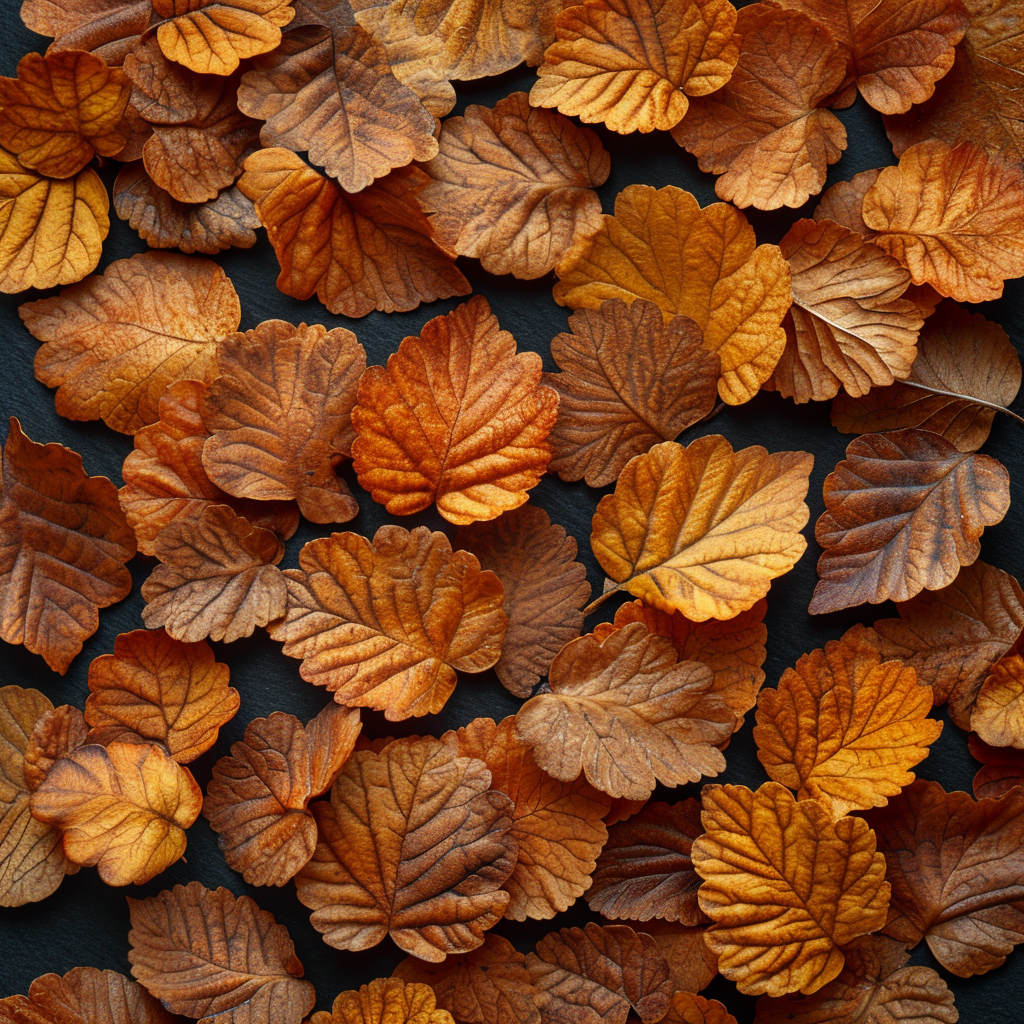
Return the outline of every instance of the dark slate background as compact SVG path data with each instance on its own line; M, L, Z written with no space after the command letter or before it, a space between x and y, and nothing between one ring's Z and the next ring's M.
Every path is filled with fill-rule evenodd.
M388 974L403 955L389 940L361 954L339 951L324 945L290 884L282 889L249 887L227 867L204 817L189 830L186 857L147 885L120 890L104 886L93 869L83 869L43 902L0 912L0 996L26 991L36 975L87 965L127 972L129 917L124 896L144 897L192 879L250 895L287 927L323 1010L339 992ZM731 408L682 436L685 443L702 433L723 433L736 449L761 442L771 450L804 449L816 456L809 494L808 551L794 570L774 583L769 596L767 685L774 686L783 670L802 654L840 636L850 625L893 614L892 606L872 606L817 618L807 615L819 549L813 539L813 524L823 511L822 484L851 439L830 427L828 402L801 406L764 391L746 406ZM121 483L120 468L133 440L98 423L75 423L56 416L50 391L32 376L36 342L17 317L18 304L41 296L34 292L0 297L2 362L0 416L16 414L33 441L65 443L83 456L86 471ZM417 334L426 321L453 308L455 301L437 302L403 314L372 314L356 322L331 314L315 299L302 303L276 291L277 262L262 230L255 249L229 251L216 257L241 295L243 331L271 317L351 328L365 347L370 363L383 363L404 336ZM212 750L189 766L205 791L212 765L241 736L249 720L282 709L306 720L326 704L326 693L300 679L297 662L261 633L228 645L213 644L241 695L241 709ZM99 628L63 678L49 671L42 659L15 645L0 648L0 683L41 688L56 704L85 705L89 661L112 649L117 634L142 627L140 588L154 561L139 555L131 565L135 586L126 601L101 612ZM666 134L620 136L595 127L611 156L611 176L599 192L605 212L612 212L615 194L631 183L681 186L695 194L702 206L715 202L714 181ZM567 328L568 311L552 300L553 275L532 283L488 275L474 260L460 259L461 269L522 347L542 354L547 370L557 370L549 355L550 338ZM984 533L981 557L1023 579L1024 433L1009 417L997 416L986 450L1010 470L1013 504L1004 522ZM520 706L491 673L463 677L441 715L391 724L378 713L363 711L364 731L370 736L440 733L482 715L499 720ZM965 1024L1017 1024L1024 978L1024 950L991 974L963 981L943 971ZM588 543L592 513L604 492L548 476L530 496L575 537L595 595L603 580ZM829 169L828 184L895 161L878 115L859 98L852 108L836 112L848 130L849 145L841 161ZM966 735L948 723L918 775L969 792L976 765L968 754ZM42 52L49 41L26 30L18 18L19 0L0 0L4 19L0 42L0 74L15 75L18 58L33 49ZM516 89L529 90L535 72L525 68L479 82L457 83L459 115L470 102L489 105ZM767 778L755 755L751 715L727 751L728 768L719 781L757 786ZM1003 298L976 308L1008 331L1019 350L1024 344L1024 280L1008 283ZM495 929L525 951L549 929L594 920L583 900L553 922L500 923ZM98 271L147 247L111 210L112 223ZM776 242L799 216L809 216L815 200L799 211L747 212L760 242ZM358 516L343 527L369 536L388 519L344 468L343 472L362 506ZM719 976L703 994L723 1000L742 1024L753 1019L755 1001ZM289 543L282 567L295 566L301 544L330 530L304 522ZM432 511L400 520L404 527L424 524L452 535L453 527ZM658 795L671 800L700 795L698 785ZM923 942L911 961L938 967ZM603 606L587 623L613 616L618 598ZM119 165L110 164L100 171L109 189Z

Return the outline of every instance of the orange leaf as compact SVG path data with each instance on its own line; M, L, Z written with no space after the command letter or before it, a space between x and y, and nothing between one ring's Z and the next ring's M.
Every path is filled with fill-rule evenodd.
M433 991L427 984L409 984L395 977L385 979L377 979L357 989L340 993L334 1000L331 1012L319 1011L311 1017L309 1024L453 1024L453 1018L447 1010L437 1008Z
M41 785L53 764L88 741L90 730L82 711L70 705L64 705L45 712L37 721L29 736L28 745L24 752L24 780L28 790L33 791Z
M675 993L668 1014L662 1019L667 1024L736 1024L736 1020L722 1003L716 1000L710 1000L695 994L683 991Z
M668 963L673 991L697 992L705 989L718 974L717 957L704 940L706 926L690 927L667 921L653 920L639 925L640 930L652 936Z
M995 748L984 743L976 735L972 734L968 737L968 745L971 756L982 763L983 767L975 774L973 782L973 791L976 798L998 798L1024 782L1024 751L1013 748Z
M56 37L50 49L69 50L77 49L95 52L111 66L120 65L126 54L138 44L140 37L147 29L153 10L150 0L22 0L21 19L29 29L40 34Z
M1014 747L1024 749L1024 658L1014 653L1006 656L995 664L978 693L970 718L971 729L987 744L997 747Z

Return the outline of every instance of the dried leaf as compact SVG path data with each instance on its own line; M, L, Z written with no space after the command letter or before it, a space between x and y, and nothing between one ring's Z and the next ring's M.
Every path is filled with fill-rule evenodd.
M478 296L426 324L418 337L406 337L384 367L372 366L363 374L351 420L357 436L352 446L354 467L361 485L394 516L416 513L436 502L440 514L459 525L493 518L524 503L546 470L552 452L547 437L557 418L558 394L541 383L541 358L534 352L517 353L515 338L501 329L485 298Z
M825 808L815 800L798 801L782 785L769 781L754 792L742 786L705 786L702 793L705 834L695 841L691 855L696 872L705 880L699 891L700 908L716 922L706 931L706 941L719 956L719 970L744 993L778 996L798 990L810 995L838 976L844 965L843 946L883 926L890 895L885 858L875 850L875 836L862 819L844 816L834 823Z
M177 763L186 764L210 749L217 740L219 729L234 717L240 705L239 692L229 685L229 666L216 661L212 650L206 642L184 643L169 637L163 630L138 630L116 636L113 653L94 658L89 667L89 695L85 707L85 719L93 729L119 725L143 738L162 743Z
M309 1024L453 1024L453 1018L447 1010L437 1008L433 991L427 984L407 983L393 976L387 979L377 979L355 990L342 992L335 998L331 1012L319 1011L312 1016Z
M351 197L288 150L278 148L262 150L250 156L237 187L252 201L276 251L281 270L277 285L283 293L305 300L315 294L332 312L360 318L374 309L390 312L412 310L422 303L470 293L470 286L449 256L434 243L429 223L416 198L428 179L418 168L399 169Z
M33 791L40 786L54 763L88 741L90 730L82 711L70 705L64 705L45 712L37 721L29 736L27 747L24 751L24 779L28 790Z
M667 1024L736 1024L736 1020L722 1003L716 1000L710 1000L689 992L675 992L668 1014L662 1019Z
M706 926L690 927L672 922L654 920L640 925L640 930L652 936L667 961L673 990L677 992L685 991L697 992L706 988L718 973L717 957L704 941Z
M734 717L720 696L712 694L712 670L695 662L676 663L676 653L669 640L649 633L643 625L635 622L617 631L601 642L589 634L567 644L552 662L549 674L550 691L529 699L516 716L517 736L530 747L539 766L554 778L572 782L583 770L589 783L612 797L646 800L658 781L671 787L722 771L726 762L715 746L731 736Z
M880 434L866 434L849 443L845 458L827 478L824 487L825 513L816 521L815 538L824 550L818 561L819 580L808 610L815 615L870 602L906 601L924 589L938 590L953 582L962 566L973 564L980 552L979 539L985 527L1002 521L1009 504L1009 473L992 457L960 452L940 435L930 431L908 429Z
M576 560L577 542L558 524L552 524L545 510L529 503L485 523L476 523L456 530L454 545L477 556L483 569L493 571L504 587L504 608L510 622L495 671L502 684L516 697L528 697L548 669L554 656L565 644L579 636L584 620L582 609L591 593L584 566Z
M25 645L30 652L41 655L51 669L63 675L87 638L99 627L98 611L123 599L131 591L131 577L125 565L136 553L136 540L117 502L116 488L106 477L88 477L78 454L58 443L38 444L26 437L17 419L12 417L3 453L0 491L0 637L8 643Z
M419 197L442 247L458 254L480 258L483 268L494 274L511 273L519 279L537 279L552 270L575 244L601 229L601 202L593 189L607 181L611 159L595 134L558 114L530 107L526 92L516 92L498 101L493 108L470 104L463 116L445 120L439 138L440 152L423 167L431 179Z
M848 142L845 127L824 105L843 81L847 59L827 28L796 11L781 10L772 3L758 3L742 9L735 24L740 37L739 58L731 78L717 93L693 101L686 117L672 131L677 143L698 157L701 170L720 175L715 186L717 196L741 207L753 206L764 210L800 206L823 187L828 166L839 159Z
M109 264L102 276L95 276L52 297L20 305L19 314L32 334L43 343L35 358L35 376L49 387L59 387L55 399L58 414L76 420L101 419L114 429L128 434L158 420L158 403L167 385L185 378L205 379L212 375L217 342L238 328L241 313L238 296L222 269L210 260L167 253L144 253Z
M837 182L824 192L813 212L813 218L818 221L831 220L867 238L873 238L875 233L871 231L863 221L862 208L864 196L878 179L882 169L871 169L856 174L847 182Z
M360 377L366 366L365 352L353 333L341 327L329 331L321 325L295 326L280 320L267 320L253 330L228 336L216 349L218 374L204 398L202 418L211 435L203 450L203 466L213 483L235 497L262 500L297 500L301 514L314 523L344 522L356 516L359 506L335 470L344 455L349 453L354 435L350 418Z
M630 185L617 195L614 216L605 215L602 229L588 242L575 249L557 269L559 280L553 291L557 303L571 307L597 309L605 299L620 298L629 303L640 297L654 301L668 320L677 315L688 315L702 330L705 348L718 354L721 361L720 396L731 405L750 400L773 370L785 346L785 333L780 325L791 301L789 268L776 245L757 246L753 231L743 214L726 204L716 204L701 210L694 196L672 185L658 190L646 185Z
M227 888L206 889L196 880L143 900L128 899L132 928L129 937L132 974L172 1012L202 1019L199 1024L298 1024L315 1005L315 992L312 983L300 980L304 972L286 928L247 896L235 897Z
M614 494L602 498L594 515L591 542L595 556L609 578L604 595L622 589L665 612L679 611L696 623L712 618L730 618L754 606L769 590L772 579L789 571L802 555L807 543L800 533L810 515L805 500L813 457L803 452L769 453L758 445L736 452L721 434L697 439L687 447L668 441L631 460L619 476Z
M149 34L145 40L131 50L124 58L123 69L133 87L130 109L147 124L178 125L200 120L214 108L225 91L222 77L198 75L164 55L155 36Z
M455 671L482 672L497 662L508 621L502 606L505 594L495 574L480 570L476 557L464 551L453 552L446 535L421 526L410 532L391 524L379 528L372 542L353 533L338 533L306 543L299 556L300 570L287 570L288 606L284 619L272 626L271 637L284 642L284 654L301 659L300 674L309 682L327 687L339 703L382 710L390 722L440 711L455 687Z
M278 619L286 612L287 584L277 565L284 553L284 547L273 532L254 526L226 506L207 506L197 519L180 521L167 526L155 539L154 552L160 561L140 590L146 604L141 617L148 628L164 627L176 640L196 642L207 638L228 642L251 635L256 628Z
M1024 658L1013 652L995 664L978 693L970 718L971 729L987 744L997 747L1014 747L1024 749Z
M284 886L313 855L317 840L316 823L307 808L311 799L327 791L352 750L361 726L359 712L331 703L304 727L296 717L279 711L248 723L243 740L232 744L230 756L221 757L214 765L202 812L219 836L219 844L230 867L240 872L249 884Z
M313 859L295 877L298 898L313 911L311 922L331 947L361 951L377 944L389 933L399 948L427 961L442 962L448 954L471 951L483 944L484 932L502 918L510 897L500 888L515 866L516 845L510 834L512 800L490 787L490 773L479 760L458 757L452 747L429 737L391 742L378 754L359 750L350 757L334 785L330 801L312 805L320 836Z
M40 34L56 37L50 50L82 50L95 52L111 66L120 65L126 54L138 44L140 36L147 30L153 9L150 0L23 0L21 7L21 19L29 29Z
M1015 787L1024 785L1024 752L1015 748L995 748L984 743L973 734L968 737L968 745L971 756L984 765L974 776L973 785L974 794L977 799L1001 797Z

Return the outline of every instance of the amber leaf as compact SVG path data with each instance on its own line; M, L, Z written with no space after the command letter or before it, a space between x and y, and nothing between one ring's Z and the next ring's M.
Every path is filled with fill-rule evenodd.
M716 1000L710 1000L690 992L680 991L673 996L668 1014L663 1018L664 1024L736 1024L736 1018L730 1014L724 1004Z
M700 992L718 975L717 957L704 940L706 925L691 927L662 920L653 920L637 925L639 930L652 936L668 963L673 991Z
M1003 466L991 457L961 452L937 433L912 428L880 434L863 435L850 443L845 458L827 478L823 487L826 512L816 521L815 538L824 550L818 561L819 580L808 610L815 615L870 602L907 601L923 589L936 590L951 584L962 566L973 564L980 552L979 539L985 527L1002 521L1009 505L1009 475Z
M40 34L56 37L51 49L62 50L76 49L96 52L111 66L119 65L129 51L138 44L141 34L145 32L152 14L151 0L22 0L21 19L29 29Z
M978 693L970 718L971 729L986 743L996 747L1009 747L1024 748L1024 658L1013 652L995 664Z
M357 750L348 760L332 789L331 801L313 804L319 835L316 853L295 878L298 898L313 911L311 922L331 947L356 950L373 947L389 934L400 948L424 960L439 962L452 953L467 952L483 944L484 932L500 920L510 900L501 887L515 866L517 846L510 834L512 799L490 788L490 773L481 761L458 756L451 746L431 738L396 740L378 753Z
M64 705L45 712L37 721L30 734L27 747L24 751L24 780L29 791L33 791L39 787L55 762L87 742L90 730L82 711L70 705Z
M973 781L973 791L976 798L999 798L1013 788L1024 784L1024 751L1014 748L995 748L984 743L975 734L968 736L968 745L971 756L982 763L983 767L976 772Z
M334 1000L331 1012L319 1011L312 1016L309 1024L453 1024L453 1018L447 1010L437 1008L435 996L431 988L425 984L405 982L396 977L372 981L356 990L342 992Z

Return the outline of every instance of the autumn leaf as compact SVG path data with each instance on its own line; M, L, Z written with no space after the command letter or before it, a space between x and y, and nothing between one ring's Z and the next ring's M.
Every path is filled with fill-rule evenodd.
M279 711L248 723L243 740L232 744L230 756L221 757L214 765L202 812L217 835L227 863L253 885L285 885L313 855L317 840L316 822L308 809L309 800L326 792L352 750L360 728L359 712L331 703L304 727L296 717Z
M849 181L837 182L823 193L812 214L814 221L830 220L869 239L873 238L875 233L864 224L862 207L864 196L878 179L882 169L878 168L856 173Z
M876 647L856 629L803 657L784 672L776 689L762 690L758 701L757 724L753 734L759 758L771 778L796 792L799 799L818 799L835 820L855 810L883 805L916 778L910 769L927 757L929 748L942 732L942 723L927 717L934 699L930 686L918 682L915 670L895 661L883 661Z
M790 570L807 546L800 533L810 514L804 501L813 458L804 452L769 453L758 445L736 452L721 434L696 439L687 447L668 441L631 460L619 476L614 493L602 498L593 519L591 543L595 556L609 578L604 596L621 589L665 612L679 611L696 623L712 618L729 618L752 607L768 592L772 579Z
M669 969L673 991L700 992L718 975L717 957L703 940L707 925L692 927L662 920L653 920L638 925L640 930L652 936L659 949L666 958Z
M29 791L33 791L41 785L53 764L88 741L90 729L81 710L70 705L64 705L47 711L37 719L28 739L28 744L24 751L24 781Z
M1024 749L1024 659L1018 653L1011 653L995 664L979 690L970 718L970 727L985 743L995 747L1014 747Z
M58 443L38 444L25 436L18 420L12 416L3 454L0 487L0 639L12 644L24 644L30 652L41 655L52 670L63 675L87 638L99 627L98 611L123 599L131 591L131 577L125 565L136 553L136 540L117 502L116 488L106 477L88 477L78 454Z
M516 715L516 734L531 750L539 766L554 778L572 782L583 771L591 785L613 797L646 800L658 782L669 786L698 781L702 775L714 775L724 769L724 757L714 747L732 734L734 716L720 696L713 694L711 669L694 662L676 663L676 653L668 639L649 633L641 623L625 626L600 642L589 634L567 644L551 663L548 682L551 689L530 699Z
M202 418L211 435L203 450L203 467L213 483L235 497L262 500L297 500L301 514L314 523L343 522L355 517L359 506L335 470L344 455L349 454L354 436L350 418L360 377L366 366L365 352L353 333L341 327L329 331L321 325L292 325L281 320L267 320L253 330L228 336L216 349L217 375L203 401Z
M315 294L331 312L359 318L374 309L388 312L414 310L420 303L470 293L471 287L449 256L434 243L431 227L416 197L428 179L417 167L399 169L355 195L349 195L286 149L264 149L249 156L237 187L252 200L274 248L282 271L276 284L283 293L305 300Z
M552 524L545 510L529 503L488 522L471 524L456 531L454 545L478 557L482 568L494 572L504 588L504 607L509 623L499 660L494 667L500 681L515 697L529 697L538 681L547 674L552 659L565 644L579 636L584 620L582 609L591 593L584 566L576 560L577 543L560 525Z
M610 157L595 134L558 114L530 107L526 92L516 92L498 101L493 108L470 104L462 117L448 118L441 127L438 152L423 168L431 179L419 196L441 246L457 254L479 258L484 269L495 274L511 273L519 279L537 279L552 270L577 242L597 232L601 225L601 205L594 188L608 180Z
M202 465L202 453L208 434L199 413L208 387L202 381L182 380L170 385L159 398L159 420L135 434L135 447L125 460L122 471L125 486L119 490L119 500L129 523L135 531L142 554L154 555L157 536L170 525L199 519L204 509L212 505L228 505L255 526L271 529L286 539L294 534L299 520L298 508L292 502L265 502L236 499L222 491L209 480Z
M452 549L445 535L420 526L410 532L391 524L379 528L372 542L353 533L338 533L306 543L299 556L300 569L286 571L288 594L286 616L271 627L271 637L284 642L284 654L301 659L300 674L309 682L327 687L339 703L382 710L390 722L440 711L456 684L455 670L478 673L492 667L498 659L508 620L502 606L505 594L495 574L480 570L476 556Z
M583 479L592 487L604 486L615 481L631 457L644 453L661 440L670 440L711 413L718 393L719 365L718 355L703 348L701 331L689 317L677 316L666 323L656 304L639 298L629 307L619 298L602 303L598 310L581 309L568 318L572 333L560 333L551 342L551 354L562 373L545 373L542 379L559 393L559 416L550 438L555 453L550 468L566 481Z
M556 421L558 394L541 383L541 358L534 352L517 353L515 339L500 327L485 298L478 296L426 324L418 337L406 337L384 367L372 366L362 376L351 421L357 436L352 446L353 463L360 485L393 515L413 514L435 504L444 518L459 525L493 518L524 503L546 470L552 452L546 437Z
M147 34L146 39L134 47L124 58L123 70L133 87L130 109L147 124L180 125L201 119L217 105L218 101L224 94L224 80L219 76L199 75L166 57L154 35Z
M736 1024L736 1020L722 1003L716 1000L710 1000L690 992L680 991L673 996L668 1014L662 1020L667 1024Z
M299 1024L315 1004L315 992L311 982L300 980L304 972L286 928L247 896L236 897L224 887L211 890L194 881L144 900L128 899L132 928L129 937L132 974L172 1012L200 1018L202 1024Z
M824 24L820 24L796 11L781 10L772 4L759 3L743 8L735 20L740 38L739 59L731 78L715 94L694 100L686 117L672 131L677 143L698 157L700 170L720 175L715 187L717 196L740 207L754 206L766 210L800 206L823 187L828 166L839 160L847 142L845 127L825 105L844 79L846 57Z
M161 743L178 763L188 763L210 749L217 740L219 729L234 717L240 705L239 692L229 685L229 666L216 661L212 649L205 642L183 643L170 637L162 630L138 630L116 636L113 653L94 658L89 667L89 695L85 707L85 719L91 727L120 726L145 739Z
M826 511L817 521L814 537L824 550L818 561L819 580L808 610L815 615L870 602L906 601L924 589L937 590L953 582L961 567L975 562L980 552L979 539L985 527L1002 521L1009 505L1009 473L992 457L961 452L937 433L915 429L860 436L847 447L846 457L826 479L823 491Z
M59 388L54 400L58 414L75 420L102 419L112 428L128 434L158 420L158 403L166 386L183 378L205 379L212 376L217 342L238 328L241 314L238 296L222 269L210 260L167 253L144 253L109 264L103 275L94 276L56 296L23 304L18 311L28 330L43 343L35 358L35 376L47 386Z
M905 150L897 167L885 167L864 196L862 210L865 223L876 235L872 240L909 269L915 284L931 284L941 294L961 301L978 302L1001 297L1004 280L1024 275L1024 172L1016 165L989 154L969 141L951 148L939 140L930 140Z
M453 1018L447 1010L437 1008L434 994L429 985L405 982L395 977L372 981L356 990L342 992L334 1000L331 1012L319 1011L312 1016L309 1024L453 1024Z
M844 966L843 946L883 926L890 895L885 860L875 849L875 836L862 819L846 816L833 823L827 810L816 800L797 801L781 784L768 781L755 792L741 786L705 786L702 793L704 834L694 842L691 856L697 873L705 880L698 893L700 908L715 922L704 937L719 959L719 970L745 994L778 996L797 991L810 995L838 976Z
M971 756L982 763L983 767L976 772L973 781L973 791L976 798L999 798L1012 789L1024 783L1024 751L1013 748L994 748L985 743L972 733L968 738L968 746Z
M82 50L95 52L110 66L119 66L127 53L137 46L141 36L147 30L153 10L150 0L23 0L20 11L22 21L32 32L55 37L51 50Z
M1021 360L1003 328L978 314L972 314L948 299L941 304L936 315L927 319L919 337L917 354L906 381L884 388L876 388L855 399L841 394L832 405L832 424L845 434L918 427L940 433L961 452L975 451L987 440L995 413L1013 403L1021 384Z
M500 920L510 900L501 887L515 866L517 846L510 834L512 799L491 788L490 773L479 760L457 756L454 748L431 738L396 740L378 754L358 750L348 759L332 790L330 803L320 802L312 806L320 837L313 859L295 876L298 899L313 911L311 922L328 944L338 949L361 950L375 946L389 933L399 948L424 960L441 963L448 954L466 952L482 945L484 932Z
M773 370L785 346L785 333L780 325L791 301L789 269L777 246L757 246L753 231L743 214L726 204L714 204L702 210L693 195L671 185L658 190L646 185L630 185L617 195L614 216L604 215L601 230L569 255L556 270L555 301L574 309L597 309L605 299L620 298L629 303L640 297L656 302L667 320L679 314L691 317L702 331L705 349L719 354L721 365L720 395L728 404L740 404L751 399Z

